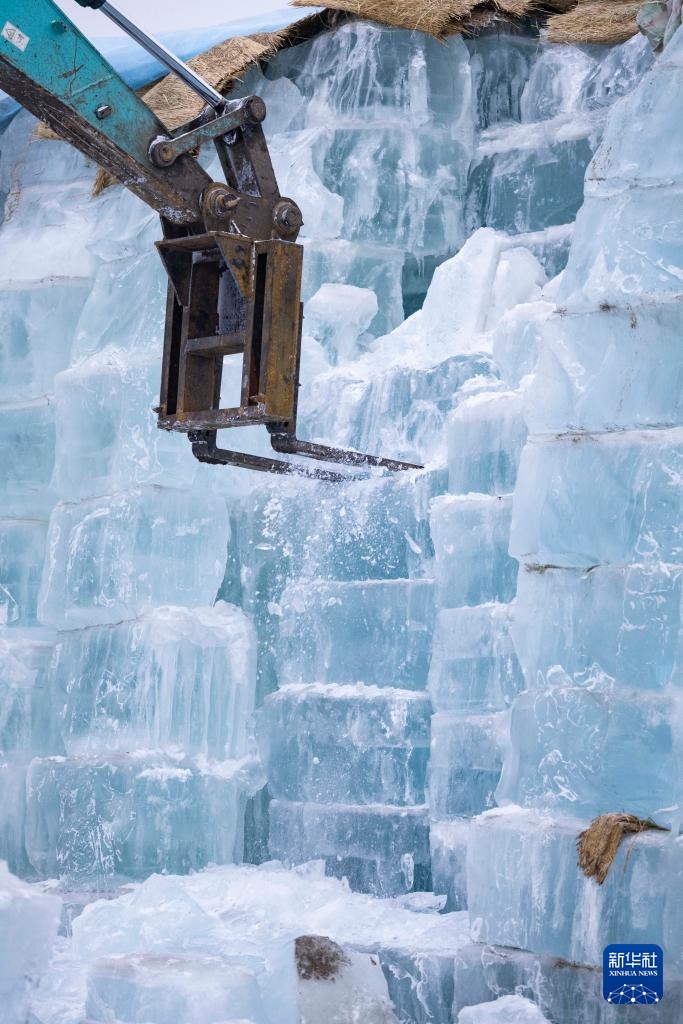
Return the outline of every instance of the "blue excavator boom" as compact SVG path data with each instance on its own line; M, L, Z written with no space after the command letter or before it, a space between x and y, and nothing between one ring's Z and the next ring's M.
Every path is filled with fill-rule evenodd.
M148 150L151 139L168 134L166 128L97 50L52 0L0 0L0 87L71 143L110 172L163 216L176 223L201 223L199 196L211 180L196 161L188 156L180 158L169 168L159 168L151 161Z

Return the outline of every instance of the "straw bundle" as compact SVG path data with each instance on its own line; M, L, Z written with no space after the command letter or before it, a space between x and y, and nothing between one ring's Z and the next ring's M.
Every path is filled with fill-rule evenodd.
M595 818L587 829L580 833L577 841L578 865L587 877L594 878L600 886L605 880L623 839L628 835L634 835L651 830L668 831L650 819L642 819L632 814L620 813L608 813Z
M452 19L465 17L477 4L468 0L422 0L418 3L413 0L331 0L325 3L314 1L314 6L325 7L377 22L388 26L420 31L438 38L443 38L448 35ZM292 0L292 6L309 6L309 0Z
M292 6L319 6L345 13L351 16L375 21L384 25L418 31L443 39L450 35L462 32L472 32L491 23L499 15L518 19L535 13L563 12L574 6L578 0L422 0L418 2L411 0L291 0Z
M638 0L582 0L569 12L550 17L548 21L548 36L550 41L555 43L594 44L614 44L624 42L638 32L636 16L641 4Z

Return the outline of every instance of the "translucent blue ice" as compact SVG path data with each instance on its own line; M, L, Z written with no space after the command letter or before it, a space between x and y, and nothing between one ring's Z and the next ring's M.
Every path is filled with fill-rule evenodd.
M672 974L678 973L680 920L678 887L683 849L681 842L666 832L652 832L623 843L612 870L601 887L576 869L577 819L557 818L518 808L491 811L475 820L468 849L468 899L473 934L482 942L525 949L573 962L597 965L602 962L602 950L613 935L631 935L630 942L655 942L669 949Z
M681 233L680 33L656 61L640 37L618 47L554 46L527 31L496 30L444 42L351 19L249 71L235 93L262 92L269 108L265 126L280 186L303 207L305 309L299 428L307 438L411 460L426 468L399 474L363 473L341 485L213 469L194 462L185 438L155 430L166 278L152 246L160 231L151 211L119 187L91 197L95 166L66 146L34 135L35 121L22 112L0 140L0 192L3 197L0 372L0 851L14 871L65 891L66 921L78 914L31 1006L36 1024L74 1024L81 1021L296 1024L302 1012L292 944L297 935L317 932L349 945L351 988L363 989L356 956L375 957L385 1024L503 1023L611 1024L595 991L601 948L616 936L663 943L670 982L667 1024L676 1020L680 973L681 477L680 361ZM624 810L672 827L626 840L603 887L578 872L575 839L594 813ZM268 439L249 430L227 441L264 454ZM192 31L182 51L214 40ZM283 865L240 865L245 856ZM92 903L94 889L117 897Z
M311 683L285 686L266 699L262 713L262 757L269 768L270 788L275 798L323 803L414 805L424 803L430 729L430 704L426 695L386 687L378 688L361 683L341 685Z

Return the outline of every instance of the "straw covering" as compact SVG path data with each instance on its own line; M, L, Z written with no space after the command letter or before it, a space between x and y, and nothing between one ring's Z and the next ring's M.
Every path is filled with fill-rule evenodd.
M578 865L587 877L594 878L600 886L604 883L622 841L628 835L634 835L651 830L668 831L650 819L642 819L632 814L620 813L608 813L595 818L587 829L580 833L577 841Z
M555 43L594 44L616 44L626 41L638 32L636 17L639 9L642 5L640 1L618 0L581 0L578 5L566 13L551 17L548 21L548 36L550 41Z
M614 43L626 40L639 31L634 17L641 3L628 0L520 0L421 0L328 0L324 3L317 0L292 0L292 6L319 6L367 19L389 26L421 31L441 39L453 34L474 31L480 25L489 23L497 17L505 16L517 19L530 16L548 17L549 39L554 42L577 43Z
M333 0L329 3L318 3L314 1L313 5L343 12L389 26L420 31L438 38L442 38L449 34L449 29L454 18L460 19L468 16L476 5L468 0L423 0L419 2L412 0ZM293 0L292 7L310 6L308 0Z

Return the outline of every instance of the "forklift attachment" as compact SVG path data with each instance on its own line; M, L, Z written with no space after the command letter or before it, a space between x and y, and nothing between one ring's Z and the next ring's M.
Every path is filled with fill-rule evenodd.
M256 241L243 235L213 230L203 234L166 240L156 244L170 278L158 424L163 429L188 432L195 456L203 462L238 466L269 472L302 472L330 481L348 479L347 475L323 470L307 471L295 463L249 455L217 447L216 431L232 427L262 425L267 428L275 452L354 467L378 467L393 470L418 468L411 464L299 440L296 433L302 318L300 297L303 249L299 245L279 239ZM240 404L221 408L224 357L239 354L242 359Z

